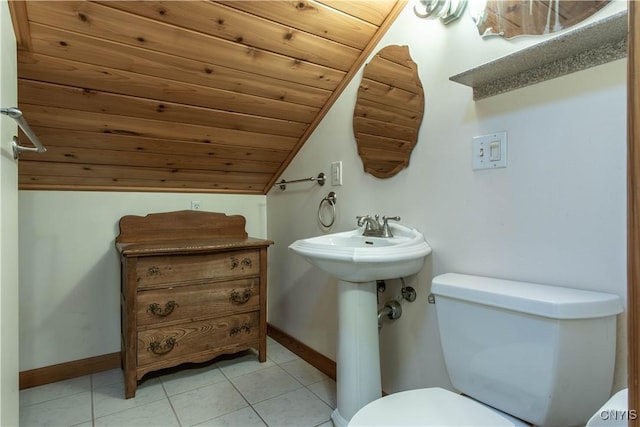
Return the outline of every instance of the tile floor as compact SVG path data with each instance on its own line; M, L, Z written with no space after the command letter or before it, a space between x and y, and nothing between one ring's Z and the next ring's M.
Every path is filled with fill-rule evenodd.
M225 357L205 366L199 365L153 376L139 384L135 398L125 400L122 370L116 369L20 391L20 427L55 426L99 427L104 426L237 426L242 427L265 426L311 426L332 427L330 416L336 405L335 382L275 341L268 337L266 363L258 363L256 352L246 352L235 356Z

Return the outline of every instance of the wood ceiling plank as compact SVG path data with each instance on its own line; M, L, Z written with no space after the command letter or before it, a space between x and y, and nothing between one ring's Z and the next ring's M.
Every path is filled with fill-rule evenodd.
M315 107L321 107L331 94L330 90L311 86L316 81L309 81L304 84L297 83L232 69L204 62L153 51L138 47L96 38L33 22L30 28L35 51L45 55L117 69L166 79L174 80L277 100Z
M299 138L303 133L307 126L303 123L210 109L168 102L116 94L68 86L40 82L31 80L19 79L18 84L21 103L54 107L148 119L240 130L249 132L288 136Z
M124 71L71 61L25 52L18 52L18 77L27 79L74 86L81 82L84 88L124 94L134 96L210 108L307 123L317 116L318 108L311 107L242 94L180 82L167 80Z
M326 89L333 90L343 78L345 73L339 70L310 63L297 59L232 42L159 22L94 3L57 1L53 2L28 2L29 17L32 21L64 29L173 55L216 64L235 69L304 84L314 82L313 86L325 85Z
M98 3L152 19L238 43L249 47L253 47L344 71L348 71L361 52L357 49L265 19L210 1L191 1L186 9L180 2L170 1L108 1Z
M263 134L234 130L176 123L89 112L28 104L20 104L21 109L33 126L52 127L62 129L80 130L94 132L105 132L154 138L172 139L195 142L204 142L229 146L246 147L280 150L287 150L294 146L298 139L284 136Z
M280 163L261 161L239 160L228 159L205 156L195 156L184 150L175 154L157 154L145 152L131 152L90 148L81 148L61 147L48 144L46 153L23 152L19 159L45 162L72 163L90 165L107 165L157 168L177 168L181 170L197 170L239 172L274 173Z
M140 179L97 177L78 177L35 175L20 175L18 181L18 190L39 190L50 191L54 190L65 191L125 191L148 192L172 192L187 193L191 192L206 193L253 194L262 194L261 189L257 184L237 183L225 183L205 181L183 181L162 179Z
M223 185L229 184L262 185L270 178L272 174L215 171L179 169L175 168L154 168L102 165L89 165L69 163L63 163L32 161L25 161L20 164L21 172L24 176L37 176L91 178L104 178L114 180L124 179L135 180L177 181L217 183Z
M268 0L266 1L223 1L219 2L229 6L282 24L362 50L366 46L378 29L378 26L369 23L326 6L320 3L309 0L285 1L278 1Z
M25 1L17 1L9 1L8 4L17 45L19 49L28 50L32 49L31 37L30 33L28 13Z
M128 152L137 152L159 154L168 154L187 153L193 156L215 157L226 159L261 161L282 163L288 152L287 150L280 150L249 148L241 149L234 147L197 142L192 142L124 135L111 134L102 132L96 132L78 131L32 126L33 130L48 147L52 146L70 148L90 148Z
M332 8L370 23L377 26L380 26L393 8L396 3L396 0L389 1L379 0L374 1L368 0L317 0L318 3L321 3Z

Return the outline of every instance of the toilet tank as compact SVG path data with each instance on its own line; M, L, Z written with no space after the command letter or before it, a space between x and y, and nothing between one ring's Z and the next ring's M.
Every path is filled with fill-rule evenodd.
M616 315L622 312L623 308L620 298L612 294L483 277L450 273L434 277L431 291L436 297L437 317L446 365L453 386L463 393L488 405L538 426L566 426L584 425L591 415L609 398L612 386L616 347Z

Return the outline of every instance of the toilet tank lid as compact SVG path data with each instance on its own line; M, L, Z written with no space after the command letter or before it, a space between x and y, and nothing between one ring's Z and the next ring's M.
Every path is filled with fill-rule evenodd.
M576 289L485 277L453 273L448 273L433 278L431 292L437 296L443 296L490 306L556 319L577 319L606 317L618 314L624 310L619 296L614 294Z

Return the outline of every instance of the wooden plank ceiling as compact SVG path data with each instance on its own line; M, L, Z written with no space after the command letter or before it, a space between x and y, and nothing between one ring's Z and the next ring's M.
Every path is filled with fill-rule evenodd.
M10 1L10 8L18 42L18 87L19 109L48 150L45 154L23 153L19 161L19 189L206 192L250 194L266 194L349 82L405 4L405 0L189 1ZM21 144L28 145L27 139L21 135Z

